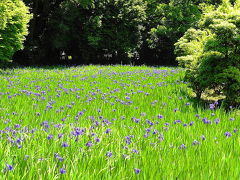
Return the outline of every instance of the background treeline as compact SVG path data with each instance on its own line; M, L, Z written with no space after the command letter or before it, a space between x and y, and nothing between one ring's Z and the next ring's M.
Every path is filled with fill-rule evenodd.
M177 41L190 27L194 27L196 23L202 16L202 10L204 6L211 5L218 6L222 0L33 0L23 0L25 4L29 7L33 17L30 22L29 27L29 34L24 44L24 49L16 53L12 59L19 64L27 65L46 64L50 65L57 64L111 64L128 63L154 65L176 65L174 50L174 45Z

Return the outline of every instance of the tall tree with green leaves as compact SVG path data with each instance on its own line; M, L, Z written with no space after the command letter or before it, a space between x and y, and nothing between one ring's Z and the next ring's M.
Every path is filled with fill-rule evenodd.
M147 63L158 64L166 64L170 65L177 64L175 60L174 49L174 44L190 27L194 27L197 22L200 18L204 7L209 5L216 6L220 4L222 0L145 0L147 4L147 9L146 11L147 17L146 21L144 25L145 28L143 36L143 45L141 51L142 62L148 59Z
M151 49L155 49L155 53L157 53L159 57L163 64L174 64L175 58L174 53L174 43L191 27L199 20L201 16L201 12L199 6L195 1L190 0L188 1L170 0L158 4L154 12L155 14L155 22L154 26L149 29L147 40L148 44Z
M28 24L31 17L28 7L20 0L0 0L0 18L1 16L0 23L0 64L2 64L11 59L14 53L18 50L23 48L23 42L25 38L28 33Z
M66 1L62 2L59 8L48 23L48 30L45 35L49 37L43 41L47 44L51 46L51 48L57 51L64 51L73 57L73 61L77 63L105 63L119 63L122 61L128 61L128 57L133 55L137 48L140 47L141 39L141 33L142 23L145 19L145 5L142 0L132 0L128 1L122 0L100 0L98 1L94 1L87 6L82 6L82 4L75 1ZM109 54L111 58L108 62L104 55L105 54Z

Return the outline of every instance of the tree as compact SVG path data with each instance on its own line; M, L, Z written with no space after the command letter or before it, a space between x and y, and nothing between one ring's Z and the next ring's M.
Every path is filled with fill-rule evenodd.
M105 60L103 57L105 53L111 54L112 58L110 63L120 63L121 60L128 60L128 56L132 55L140 45L141 37L141 24L145 17L145 3L141 0L132 0L128 1L122 0L101 0L97 1L89 0L51 0L47 1L39 0L34 1L26 0L24 1L30 5L34 17L30 24L30 34L26 46L25 53L30 59L34 59L34 64L39 62L45 64L59 64L60 55L63 51L72 57L72 63L100 63ZM20 57L21 52L15 56ZM20 63L22 58L18 59Z
M186 30L194 24L200 17L201 13L198 6L195 2L190 1L172 0L145 0L147 4L146 14L147 16L146 20L144 24L143 40L143 44L140 50L141 63L151 64L172 65L176 65L174 51L174 43L183 35Z
M194 28L189 29L179 41L175 44L176 48L177 59L181 65L187 67L186 80L188 80L191 86L200 99L201 94L207 90L211 90L215 95L222 94L226 97L224 101L226 108L230 105L235 106L240 106L240 31L240 1L237 1L235 5L231 5L230 1L224 0L221 6L215 9L208 8L199 22L197 28L193 29Z
M128 61L128 56L131 56L134 51L140 46L141 30L141 24L145 17L145 5L142 0L132 0L128 1L122 0L100 0L93 2L87 6L82 6L82 4L75 1L64 1L55 12L52 16L51 20L47 23L48 28L45 34L44 42L45 46L50 46L49 49L53 49L58 52L64 51L69 55L73 57L72 61L77 64L100 63L104 63L104 54L106 53L111 55L111 61L105 63L120 63L122 61Z
M190 27L194 27L197 22L201 17L202 13L202 9L207 5L218 6L222 0L146 0L147 4L147 19L145 25L145 30L143 36L143 46L141 50L141 56L144 59L151 57L150 59L154 59L149 63L159 64L176 65L177 63L175 60L174 49L174 45L177 41Z
M0 24L0 64L2 64L6 62L11 59L14 53L18 50L23 48L23 42L28 32L27 27L28 29L28 23L31 17L27 6L20 0L7 0L3 1L0 1L0 17L1 15Z

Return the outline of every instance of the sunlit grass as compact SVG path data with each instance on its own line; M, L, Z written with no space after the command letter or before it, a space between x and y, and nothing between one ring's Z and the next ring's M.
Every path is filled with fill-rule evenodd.
M227 179L231 178L236 179L240 176L239 165L240 143L239 132L239 115L236 110L227 113L218 105L213 110L201 106L192 98L187 95L192 93L187 87L187 83L182 81L185 71L181 69L164 67L160 68L121 66L85 66L72 68L62 67L45 69L35 68L16 69L0 76L0 179L150 179Z

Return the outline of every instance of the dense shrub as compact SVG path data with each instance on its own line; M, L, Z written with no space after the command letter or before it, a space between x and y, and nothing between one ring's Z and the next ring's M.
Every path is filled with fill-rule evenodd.
M14 52L18 50L23 48L23 42L28 32L27 29L27 25L31 17L31 16L28 9L25 5L21 0L6 0L2 1L2 0L0 2L0 56L0 65L6 63L13 56Z
M196 28L189 29L179 41L175 45L176 49L175 50L179 64L187 68L187 72L185 78L200 99L202 93L207 90L211 90L215 95L222 94L226 97L224 101L226 106L232 105L235 106L240 106L240 1L237 1L235 5L232 5L228 0L224 0L221 6L216 9L212 8L206 8L203 16L199 22Z

